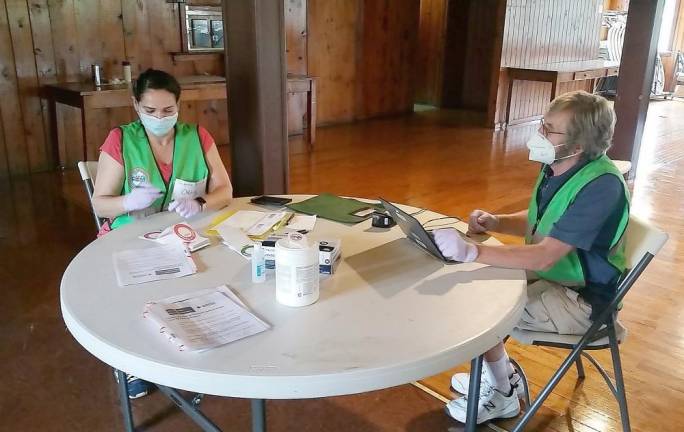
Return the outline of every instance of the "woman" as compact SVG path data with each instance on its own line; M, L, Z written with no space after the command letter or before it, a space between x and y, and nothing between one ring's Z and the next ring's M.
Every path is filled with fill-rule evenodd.
M177 122L179 106L180 86L174 77L163 71L148 69L139 76L134 85L134 107L139 117L136 121L112 130L102 145L93 197L94 208L99 217L109 218L98 235L102 235L135 220L165 210L174 211L186 219L208 209L218 209L228 205L232 197L232 186L213 139L206 129L199 126ZM151 384L127 374L129 398L135 399L146 395L151 388Z
M133 103L140 120L112 129L102 146L92 203L99 217L108 218L99 235L143 217L165 210L174 211L186 219L208 209L218 209L228 205L232 197L232 186L213 139L204 127L177 122L179 109L180 85L174 77L164 71L148 69L139 76L133 88Z

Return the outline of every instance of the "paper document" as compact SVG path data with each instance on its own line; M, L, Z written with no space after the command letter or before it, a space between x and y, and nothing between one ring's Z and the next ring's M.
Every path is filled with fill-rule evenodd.
M122 251L113 253L114 267L118 283L121 286L144 283L153 281L177 278L196 273L196 266L185 250L182 244L169 244L148 248Z
M312 231L316 223L316 215L305 215L295 214L290 220L287 225L287 228L297 231L303 230L308 231Z
M219 234L223 239L223 243L235 252L247 259L250 259L251 255L251 250L255 243L241 230L237 228L225 225L220 225L216 227Z
M269 233L277 230L287 223L294 214L286 211L272 212L267 212L240 210L235 213L213 228L217 230L223 226L228 226L240 229L249 236L258 238L266 236Z
M184 295L175 296L162 300L148 303L145 307L143 316L153 321L164 335L182 351L201 351L220 346L268 330L270 326L250 312L243 302L226 286L222 285L218 287Z
M151 241L161 244L184 243L186 244L191 252L194 252L210 245L211 243L208 238L200 235L200 234L193 230L194 234L188 242L185 242L175 235L173 228L181 224L176 224L161 230L157 230L145 233L139 236L140 239Z

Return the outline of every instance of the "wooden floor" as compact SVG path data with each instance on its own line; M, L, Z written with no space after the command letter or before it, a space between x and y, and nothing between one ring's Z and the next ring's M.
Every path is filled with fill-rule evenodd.
M0 430L120 430L115 391L105 367L78 346L65 329L58 308L58 282L67 263L93 237L94 227L77 173L70 172L40 175L0 185L0 282L4 299L0 304L0 364L4 364L0 388ZM315 149L310 153L300 139L291 140L291 193L325 193L384 198L463 217L477 207L500 213L525 208L538 166L527 161L526 138L532 130L528 127L513 128L506 135L471 126L458 114L433 111L406 117L319 129ZM672 101L651 104L634 191L632 212L669 231L672 238L628 295L621 318L631 333L621 348L633 431L675 431L684 430L684 279L680 274L684 252L684 102ZM354 396L307 401L275 401L266 408L273 430L450 430L461 430L457 423L445 419L439 403L403 385L395 389ZM528 430L571 431L619 431L619 418L616 404L600 376L589 366L586 379L578 384L574 368L562 381ZM509 343L510 352L525 368L536 393L563 359L564 351L526 347ZM173 406L156 395L136 405L136 415L145 420L149 430L187 430L193 428L173 410ZM247 431L248 417L241 401L207 400L207 408L213 415L226 416L227 405L238 411L235 422L221 425ZM433 389L448 396L450 371L424 381ZM300 426L295 417L307 413L317 413L313 423ZM605 366L610 366L609 354L596 354ZM511 423L496 423L505 429Z

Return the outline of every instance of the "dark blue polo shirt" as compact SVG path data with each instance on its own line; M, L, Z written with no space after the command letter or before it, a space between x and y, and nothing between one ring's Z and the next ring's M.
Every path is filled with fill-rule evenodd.
M592 318L596 317L611 299L614 294L620 274L607 260L611 243L617 230L625 207L628 203L624 193L622 181L611 174L604 174L587 184L577 195L575 200L561 217L554 225L548 236L575 247L582 264L587 284L580 292L582 297L592 305ZM590 161L582 160L568 171L556 177L550 167L544 166L544 176L537 195L538 208L543 211L563 184Z

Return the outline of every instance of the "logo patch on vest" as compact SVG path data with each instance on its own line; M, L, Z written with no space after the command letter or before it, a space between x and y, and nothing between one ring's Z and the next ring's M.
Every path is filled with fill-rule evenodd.
M134 168L130 173L129 178L129 182L132 188L139 187L149 182L149 176L147 172L141 168Z

